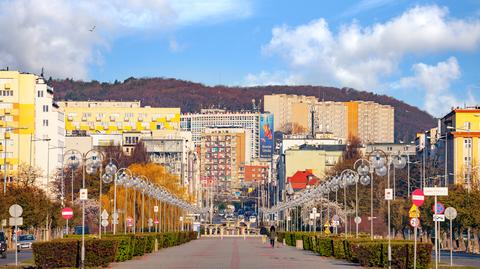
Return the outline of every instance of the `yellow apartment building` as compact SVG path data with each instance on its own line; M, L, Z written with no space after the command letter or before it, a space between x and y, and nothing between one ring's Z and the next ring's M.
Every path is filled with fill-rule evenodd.
M63 114L58 110L58 106L53 101L53 89L47 85L43 78L33 74L21 73L17 71L0 71L0 166L2 175L6 172L8 179L15 176L20 164L32 165L40 169L42 174L37 182L40 186L45 187L47 170L49 167L53 172L61 163L61 150L64 140ZM54 149L48 150L49 147Z
M474 107L470 108L460 108L454 109L440 120L441 135L442 141L438 141L439 147L444 143L445 133L447 140L447 152L443 151L440 152L443 158L447 156L449 179L449 183L463 184L467 187L472 186L479 187L480 171L480 107Z
M168 108L152 107L148 106L142 107L140 101L128 102L104 101L66 101L59 103L60 107L64 109L65 115L65 128L68 135L85 135L102 133L103 134L121 134L125 132L148 132L152 133L156 131L171 130L179 131L180 127L180 108Z

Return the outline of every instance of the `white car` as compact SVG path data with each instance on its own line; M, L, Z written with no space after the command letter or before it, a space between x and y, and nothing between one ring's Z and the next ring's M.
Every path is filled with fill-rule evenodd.
M249 218L249 222L254 223L256 222L256 216L250 216Z

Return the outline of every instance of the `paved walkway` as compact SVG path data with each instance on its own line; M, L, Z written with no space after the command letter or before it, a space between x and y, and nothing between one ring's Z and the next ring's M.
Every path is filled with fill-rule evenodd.
M292 247L284 246L280 246L273 249L266 244L262 244L260 238L252 238L244 240L243 238L230 238L218 239L212 238L196 240L180 246L164 249L158 252L141 257L137 259L121 263L112 264L111 268L131 268L194 269L250 269L273 268L277 269L284 268L305 269L322 268L343 269L347 268L352 269L361 267L344 261L321 257L309 251L298 250Z

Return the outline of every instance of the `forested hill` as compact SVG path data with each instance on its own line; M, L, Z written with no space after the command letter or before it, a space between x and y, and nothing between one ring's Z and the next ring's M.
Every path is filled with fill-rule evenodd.
M257 106L265 94L282 93L304 95L313 95L328 101L342 101L359 100L372 101L382 104L387 104L395 107L395 136L397 140L410 141L415 137L415 133L435 126L435 120L432 116L416 107L407 104L394 98L384 95L378 95L373 93L346 88L340 88L317 86L270 86L248 87L206 86L202 84L174 79L158 78L129 78L122 82L116 81L112 83L101 83L97 81L86 82L69 80L49 80L49 84L54 87L56 100L121 100L125 101L140 100L143 105L170 107L181 107L182 112L194 112L204 108L212 107L236 110L247 110L252 108L252 99L256 99Z

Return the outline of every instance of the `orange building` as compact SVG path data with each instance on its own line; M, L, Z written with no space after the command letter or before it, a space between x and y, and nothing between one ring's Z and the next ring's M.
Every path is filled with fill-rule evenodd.
M249 182L247 183L254 182L259 182L263 180L267 180L268 178L268 165L245 165L244 168L244 182Z

